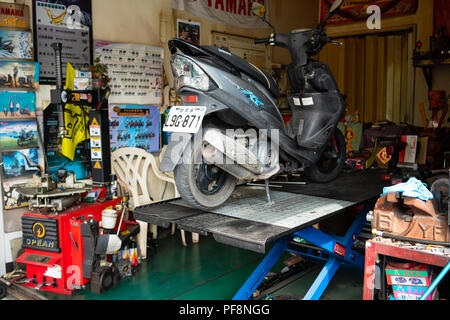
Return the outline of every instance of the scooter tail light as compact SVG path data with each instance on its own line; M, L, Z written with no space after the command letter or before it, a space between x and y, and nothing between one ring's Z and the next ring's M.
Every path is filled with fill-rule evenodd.
M183 101L183 102L188 103L197 103L198 101L198 97L194 95L190 96L184 96L182 97Z

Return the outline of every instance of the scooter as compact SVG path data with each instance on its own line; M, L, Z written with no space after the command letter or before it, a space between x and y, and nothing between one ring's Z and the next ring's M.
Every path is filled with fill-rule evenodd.
M163 130L171 133L171 139L160 166L161 171L174 173L175 183L182 198L190 206L207 211L223 204L231 195L238 181L245 182L263 180L267 183L269 178L280 173L294 173L302 170L314 182L325 183L334 180L339 174L345 162L346 154L346 143L343 135L337 128L337 124L344 114L344 102L335 80L326 64L311 59L326 43L342 44L332 40L323 31L325 23L340 7L344 0L335 0L326 19L315 29L296 30L286 34L275 33L275 29L266 19L264 6L257 2L253 3L252 11L272 28L273 32L267 39L255 39L255 43L281 47L289 50L293 62L287 66L287 74L292 90L288 95L289 105L292 110L292 119L286 126L275 102L279 95L277 85L271 75L225 50L212 46L198 46L180 39L171 39L168 44L171 54L171 64L177 93L181 97L182 105L171 107Z
M28 142L32 142L34 138L34 133L31 131L29 131L21 130L18 136L17 141L18 146L22 146L26 144Z

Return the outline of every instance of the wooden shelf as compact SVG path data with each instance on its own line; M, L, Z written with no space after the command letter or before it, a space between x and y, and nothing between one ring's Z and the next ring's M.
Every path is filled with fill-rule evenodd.
M421 68L424 74L429 90L432 90L433 84L433 68L439 66L446 65L450 65L450 55L448 54L436 56L432 56L428 55L418 56L413 57L413 65L417 68Z

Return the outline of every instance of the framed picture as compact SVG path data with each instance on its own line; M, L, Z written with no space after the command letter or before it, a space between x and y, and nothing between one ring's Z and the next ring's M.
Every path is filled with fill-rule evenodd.
M190 42L196 45L200 45L200 23L185 20L177 19L177 38Z
M29 120L27 121L0 121L0 149L4 150L11 149L26 148L24 147L33 148L38 148L38 141L37 122L34 120Z
M47 84L55 84L56 80L56 72L54 52L52 44L56 42L62 43L62 60L63 78L65 78L67 62L70 62L74 68L86 70L93 63L92 36L92 11L91 0L33 0L34 42L35 60L41 64L40 75L42 83Z
M38 163L38 149L23 149L25 150L14 151L10 151L2 152L3 170L5 180L9 178L14 178L23 176L32 175L40 171Z

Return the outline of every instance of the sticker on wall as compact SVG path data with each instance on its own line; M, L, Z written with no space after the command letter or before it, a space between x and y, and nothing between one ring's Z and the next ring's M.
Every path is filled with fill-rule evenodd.
M29 118L33 118L36 117L36 94L33 92L20 92L4 91L0 91L0 119L9 120Z
M37 122L34 120L30 120L28 121L0 121L0 149L15 149L24 147L33 148L38 148L38 141Z
M32 175L40 171L38 164L38 149L27 149L23 150L15 151L10 151L2 152L3 169L4 177L5 179L29 175Z
M39 85L39 63L29 62L7 61L0 61L0 88L15 89L26 89L31 91L38 89Z

